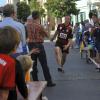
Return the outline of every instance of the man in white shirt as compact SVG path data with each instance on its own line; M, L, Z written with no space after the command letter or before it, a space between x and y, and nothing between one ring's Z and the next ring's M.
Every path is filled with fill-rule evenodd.
M16 15L14 10L14 6L10 4L8 4L4 6L3 10L3 14L4 18L2 22L0 22L0 26L1 28L5 26L10 26L17 30L20 34L20 38L21 40L19 45L16 51L18 53L20 53L25 52L26 42L25 32L25 28L24 25L19 22L18 22L14 20ZM12 38L13 38L13 37L12 36Z

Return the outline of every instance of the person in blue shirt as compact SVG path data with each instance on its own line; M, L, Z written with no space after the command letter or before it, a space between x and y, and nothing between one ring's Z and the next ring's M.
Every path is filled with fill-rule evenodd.
M19 53L28 51L26 49L26 39L25 32L25 28L23 24L14 20L15 18L16 20L16 16L15 12L14 7L12 4L8 4L4 6L3 9L3 14L4 18L2 22L0 22L0 28L4 27L5 26L10 26L17 30L20 34L20 44L19 44L16 52Z

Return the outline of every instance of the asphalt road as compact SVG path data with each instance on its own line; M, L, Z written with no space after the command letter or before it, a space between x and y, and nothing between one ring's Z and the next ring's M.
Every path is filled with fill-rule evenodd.
M54 48L54 43L50 42L51 43L47 42L45 43L44 44L47 56L48 63L48 67L49 66L52 78L56 84L56 86L51 88L51 87L45 89L45 90L43 94L44 96L45 94L48 98L48 100L100 100L100 73L94 68L96 68L95 65L91 64L87 64L85 60L80 58L80 54L78 49L72 49L71 48L70 53L67 58L66 62L64 66L65 73L61 73L57 71L57 68L58 66L55 59ZM38 64L39 75L39 79L42 80L44 80L44 78L40 64Z

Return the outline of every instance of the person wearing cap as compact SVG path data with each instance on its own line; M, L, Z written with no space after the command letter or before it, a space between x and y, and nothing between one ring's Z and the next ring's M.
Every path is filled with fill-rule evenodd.
M64 72L63 66L65 63L66 57L69 52L69 48L71 45L73 36L72 33L72 28L70 22L70 16L68 15L66 16L65 17L65 23L63 23L59 24L56 31L54 35L51 39L52 42L56 37L57 35L57 38L55 46L55 51L57 63L61 66L58 67L58 71L63 72Z

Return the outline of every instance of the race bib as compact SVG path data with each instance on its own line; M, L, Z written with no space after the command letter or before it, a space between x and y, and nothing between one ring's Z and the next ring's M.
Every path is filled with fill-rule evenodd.
M60 33L59 37L63 39L66 39L67 38L67 34L61 33Z

